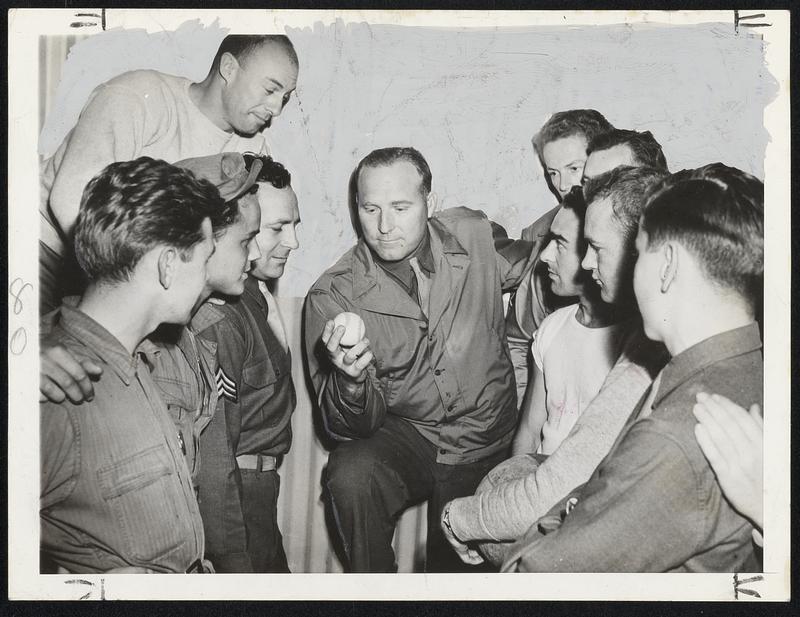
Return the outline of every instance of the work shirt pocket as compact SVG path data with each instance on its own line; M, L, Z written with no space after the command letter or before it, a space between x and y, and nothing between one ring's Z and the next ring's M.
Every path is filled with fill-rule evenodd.
M117 523L120 534L124 537L124 545L129 555L138 562L155 562L181 550L192 534L185 521L181 522L174 500L184 498L182 491L172 477L173 471L169 455L164 445L156 445L98 470L97 475L101 494Z
M248 366L243 369L242 378L243 382L253 389L258 389L266 387L273 384L277 381L278 377L271 363L267 359L263 359Z

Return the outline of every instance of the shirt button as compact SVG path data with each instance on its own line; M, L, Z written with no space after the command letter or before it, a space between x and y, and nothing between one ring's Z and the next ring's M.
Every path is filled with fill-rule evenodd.
M448 412L452 412L454 410L455 406L455 404L452 404L448 406L447 410Z
M435 375L438 376L443 372L441 369L436 369L434 372Z
M441 448L443 449L439 449L439 454L445 454L447 453L445 449Z

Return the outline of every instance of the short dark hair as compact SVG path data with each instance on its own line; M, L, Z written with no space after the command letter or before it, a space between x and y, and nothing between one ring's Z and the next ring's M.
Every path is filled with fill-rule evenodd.
M554 113L533 137L532 142L535 151L542 162L542 152L545 145L553 141L575 135L582 135L589 143L596 135L613 129L613 125L599 112L593 109L574 109Z
M178 248L183 259L188 260L195 246L203 240L202 221L224 205L216 187L208 181L199 179L190 171L149 157L141 157L131 161L111 163L88 183L83 193L75 228L74 243L77 260L91 282L122 282L127 280L144 254L156 246L163 245Z
M753 305L757 305L763 288L764 244L764 185L759 179L736 168L714 163L697 169L680 171L664 180L652 194L645 207L641 222L642 230L647 233L648 247L658 248L666 240L677 240L699 260L708 279L725 288L736 291Z
M248 56L265 44L272 44L281 47L289 57L293 61L295 65L299 65L298 57L293 45L288 37L284 35L229 35L224 38L219 47L213 60L212 67L218 67L223 54L228 53L232 54L240 64L244 62Z
M219 205L211 210L208 214L210 219L214 237L218 238L226 233L228 229L240 219L239 201L238 198L226 202L221 200Z
M646 167L637 167L621 166L593 178L587 180L583 188L583 195L587 206L597 200L610 198L613 213L623 229L625 241L632 244L637 232L640 217L650 193L667 174L662 170Z
M376 167L387 166L400 161L405 161L413 165L419 173L421 177L421 187L423 196L427 196L430 193L432 185L432 175L427 162L420 152L412 147L391 147L374 150L362 159L356 168L354 176L357 190L357 183L361 170L366 167Z
M565 208L570 209L578 216L579 220L583 221L585 218L586 209L587 205L583 193L581 186L574 186L564 197L560 205Z
M607 132L597 135L590 140L587 150L587 154L598 151L603 151L619 145L625 145L629 147L633 154L636 166L649 167L662 170L668 172L667 162L661 146L656 140L650 131L639 132L634 130L620 129L613 129Z
M266 183L271 185L277 189L282 189L291 185L291 175L284 165L277 161L273 160L271 156L260 156L247 153L244 154L245 166L249 171L254 160L261 160L262 166L257 178L257 183ZM254 185L249 192L256 192L258 187Z

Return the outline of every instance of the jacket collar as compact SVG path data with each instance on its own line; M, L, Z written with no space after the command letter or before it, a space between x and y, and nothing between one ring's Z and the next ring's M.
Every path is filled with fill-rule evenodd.
M748 325L713 336L698 343L680 353L671 359L663 371L658 391L653 401L654 407L677 387L686 381L693 375L720 361L757 350L762 347L757 324L754 322Z
M351 268L353 280L353 300L367 310L392 315L422 320L425 318L418 304L404 292L391 276L376 264L372 253L362 237L358 242L352 256ZM469 263L469 255L454 235L435 219L429 219L428 226L431 253L436 272L432 275L431 305L429 319L431 327L435 327L443 312L454 284L462 283ZM447 293L436 293L446 288Z

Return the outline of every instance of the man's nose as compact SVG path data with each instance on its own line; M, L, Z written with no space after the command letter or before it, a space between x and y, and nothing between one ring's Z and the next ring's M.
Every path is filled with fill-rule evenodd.
M258 245L255 238L252 238L248 245L248 262L256 260L260 258L262 254Z
M595 269L597 265L596 255L595 250L589 247L581 263L581 267L586 270L590 271Z
M379 223L379 231L384 234L388 233L392 230L394 226L393 215L389 212L381 212Z
M285 236L284 245L291 250L296 250L299 246L299 242L297 236L296 229L292 226L286 231Z
M540 256L541 261L547 264L551 264L553 260L553 251L552 249L554 242L551 240L545 247Z
M284 99L282 93L273 93L267 97L265 104L266 109L269 111L272 116L279 116L284 106Z

